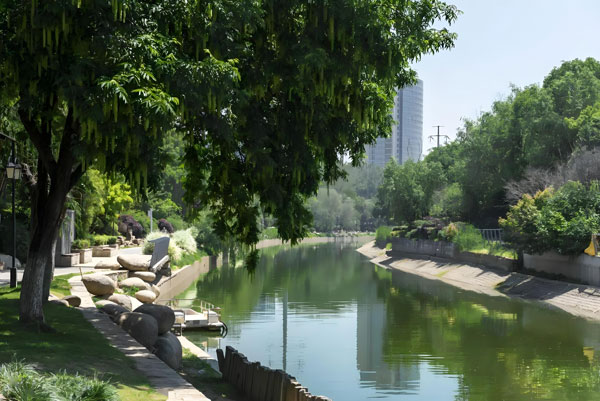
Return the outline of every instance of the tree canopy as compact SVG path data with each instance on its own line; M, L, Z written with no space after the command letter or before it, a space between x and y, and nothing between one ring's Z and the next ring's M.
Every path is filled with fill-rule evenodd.
M390 131L393 90L413 82L416 74L409 66L423 54L451 47L455 36L446 29L432 27L438 19L451 24L459 14L455 7L436 0L374 2L365 0L276 1L180 0L61 0L24 2L9 0L0 5L0 97L3 106L16 108L27 139L37 148L36 188L32 203L33 234L22 291L21 319L41 321L42 274L49 283L51 254L66 195L88 167L124 174L137 190L152 185L153 174L162 167L160 147L167 134L175 129L183 134L186 174L184 183L186 201L198 207L210 207L214 213L219 234L231 234L250 245L258 240L257 216L260 208L276 217L280 237L294 241L304 235L311 218L304 201L317 190L320 181L332 182L344 174L337 164L345 153L357 164L365 145Z
M401 185L393 183L389 172L379 195L382 215L399 223L413 215L417 218L431 213L439 217L450 217L472 222L481 227L497 227L498 217L505 215L512 201L521 197L522 193L515 197L511 188L532 188L532 197L538 189L543 190L545 183L565 184L565 180L579 178L591 175L578 171L596 167L591 162L595 155L584 152L600 145L599 123L600 97L600 61L591 58L564 62L548 74L541 85L534 84L522 88L512 87L509 95L504 99L494 102L489 111L484 112L476 119L466 120L455 141L433 150L414 170L424 171L438 164L442 167L433 198L415 214L409 205L396 212L386 205L398 204L397 199L412 199L411 205L421 205L426 186L413 179ZM524 180L533 185L512 185ZM406 175L412 168L403 166L402 170Z

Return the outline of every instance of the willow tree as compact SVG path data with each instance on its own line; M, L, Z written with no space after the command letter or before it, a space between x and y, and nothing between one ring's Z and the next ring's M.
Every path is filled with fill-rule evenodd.
M16 107L24 130L38 152L36 189L32 201L32 239L21 291L20 321L43 323L42 302L46 297L52 269L52 256L66 196L88 166L125 174L136 189L145 188L149 174L161 168L160 145L166 134L177 129L185 136L186 200L196 206L213 208L219 234L231 234L250 246L257 241L257 215L259 208L276 216L280 236L294 241L303 236L311 219L303 201L316 192L320 181L330 182L343 175L337 164L345 154L358 164L365 145L390 130L394 88L414 82L415 74L409 65L423 54L451 47L455 36L444 29L431 28L437 20L453 23L458 10L437 0L331 0L327 1L259 0L110 0L5 0L0 8L0 98L4 107Z

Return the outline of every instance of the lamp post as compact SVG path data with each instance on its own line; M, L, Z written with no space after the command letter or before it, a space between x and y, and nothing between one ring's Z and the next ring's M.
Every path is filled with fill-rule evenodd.
M0 133L3 137L12 141L12 162L10 159L6 167L7 178L12 180L12 203L13 233L13 241L12 264L10 271L10 287L12 288L16 287L17 283L16 254L16 223L15 200L15 181L21 179L21 166L17 163L16 154L16 140L13 138L4 134Z

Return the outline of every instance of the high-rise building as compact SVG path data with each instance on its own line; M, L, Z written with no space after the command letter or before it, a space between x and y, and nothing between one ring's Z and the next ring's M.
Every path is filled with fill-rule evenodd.
M394 101L393 116L395 123L392 128L392 135L388 138L378 138L375 144L366 147L367 163L383 167L393 156L400 165L409 160L417 161L421 158L423 137L423 81L419 79L416 85L408 87L398 90Z

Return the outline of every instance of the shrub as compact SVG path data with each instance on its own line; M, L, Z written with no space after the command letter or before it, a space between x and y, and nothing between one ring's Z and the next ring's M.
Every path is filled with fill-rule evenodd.
M391 241L391 231L392 233L391 227L387 226L381 226L377 228L376 232L375 241L377 246L381 248L385 247L387 243Z
M61 400L94 401L120 401L115 388L110 384L95 377L89 378L77 375L73 376L65 373L60 373L50 377L48 381L52 384L55 389L56 393Z
M550 188L543 191L538 191L534 197L526 194L508 211L506 219L500 219L499 224L505 231L505 240L513 245L518 250L529 253L542 253L549 250L553 250L566 255L575 255L581 253L588 246L592 234L598 231L600 227L600 190L597 182L593 182L588 188L577 182L568 182L555 192Z
M93 238L93 244L96 246L108 245L115 244L117 240L117 236L101 235L94 235Z
M407 233L409 230L409 226L407 225L402 225L400 226L392 228L391 237L397 237L401 238L405 237Z
M63 373L55 375L46 375L36 372L32 367L21 362L12 362L0 365L0 391L8 400L23 401L110 401L119 401L116 389L107 382L95 378L87 378L82 376Z
M144 230L142 226L133 216L125 214L121 214L118 219L118 232L124 236L128 235L128 229L131 225L133 235L137 238L142 238L144 235Z
M457 225L455 223L451 223L444 228L444 229L439 231L439 239L447 241L452 242L458 233L459 230Z
M146 212L139 210L135 210L131 209L133 210L128 210L122 213L122 215L130 215L134 219L141 225L144 235L146 235L151 232L150 227L150 219ZM153 227L156 231L157 227L157 220L155 217ZM139 236L134 233L137 237Z
M95 246L107 245L108 237L107 235L94 235L93 238L93 242Z
M453 238L453 242L458 246L461 251L467 251L480 249L485 248L485 241L481 235L480 231L471 224L461 224L458 229L458 231Z
M191 254L196 252L197 248L197 244L195 238L195 233L197 236L197 230L191 228L186 230L180 230L173 233L172 239L176 244L182 250L182 254Z
M184 230L188 228L189 224L184 221L183 218L178 215L170 215L168 216L167 217L168 221L171 225L173 229L173 232L180 230Z
M160 231L166 232L170 234L174 232L174 229L171 223L165 219L160 219L158 223L159 232Z
M72 248L77 249L86 249L90 247L90 240L86 239L78 239L72 242Z
M417 239L418 237L418 229L415 228L407 231L405 237L408 239Z

